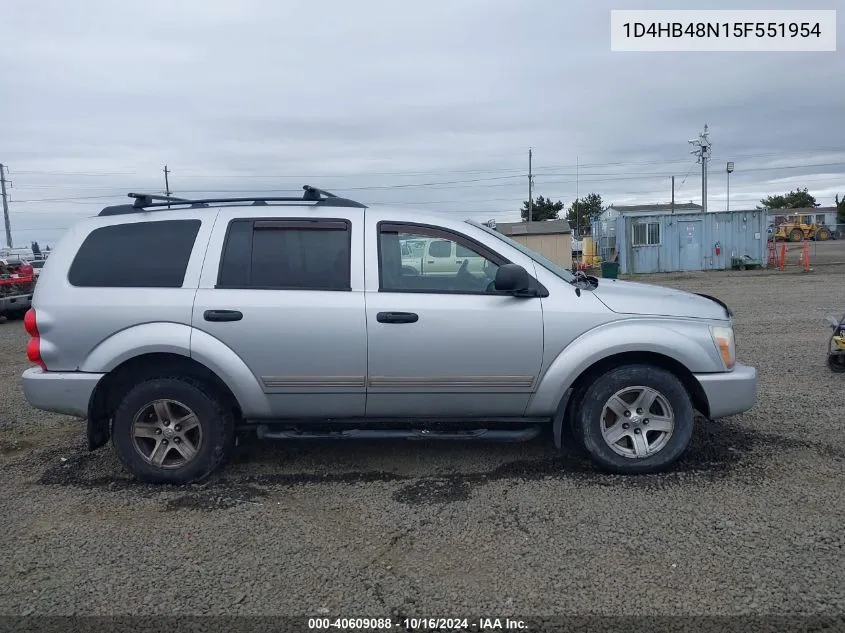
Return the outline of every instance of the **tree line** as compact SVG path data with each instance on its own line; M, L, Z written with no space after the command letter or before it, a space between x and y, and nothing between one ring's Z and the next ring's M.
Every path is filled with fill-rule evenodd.
M592 221L610 206L605 206L600 195L596 193L591 193L586 196L575 200L567 208L562 201L540 196L532 201L531 210L532 221L540 221L566 219L572 228L579 234L589 233ZM821 206L806 187L802 189L797 188L784 194L768 196L760 200L759 210L782 210L808 208L816 208ZM837 212L837 223L845 225L845 194L841 200L838 194L835 201ZM529 212L529 202L524 200L521 212L521 221L527 221ZM564 218L559 216L564 211Z

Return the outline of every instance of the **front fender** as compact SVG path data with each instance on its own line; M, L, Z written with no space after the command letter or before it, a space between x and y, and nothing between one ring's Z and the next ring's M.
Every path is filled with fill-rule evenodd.
M694 373L707 373L725 371L721 358L713 342L707 325L700 322L642 318L633 318L603 324L583 334L566 346L551 363L542 377L537 389L526 410L525 416L548 416L553 414L565 393L582 373L597 362L615 355L633 352L644 352L660 354L678 362Z

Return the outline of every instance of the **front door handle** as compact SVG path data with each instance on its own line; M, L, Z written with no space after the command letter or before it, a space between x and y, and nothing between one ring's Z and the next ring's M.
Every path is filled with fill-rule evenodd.
M240 321L243 317L242 312L234 310L206 310L204 313L204 318L206 321L217 322Z
M381 323L414 323L418 321L419 317L416 313L402 312L379 312L377 315L377 321Z

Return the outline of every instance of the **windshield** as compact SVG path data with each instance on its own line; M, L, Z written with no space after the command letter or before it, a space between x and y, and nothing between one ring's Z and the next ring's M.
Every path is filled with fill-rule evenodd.
M478 227L518 250L546 269L567 282L571 282L575 279L575 275L570 271L540 254L528 248L522 244L488 226L472 220L467 220L468 224Z

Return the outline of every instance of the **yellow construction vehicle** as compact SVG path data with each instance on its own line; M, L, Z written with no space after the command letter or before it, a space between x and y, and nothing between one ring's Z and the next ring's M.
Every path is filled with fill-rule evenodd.
M837 373L841 373L845 372L845 316L838 320L834 317L828 317L828 322L833 331L830 339L827 360L828 367L833 371Z
M810 240L825 241L831 239L832 235L830 230L826 225L816 222L813 215L809 214L798 214L785 217L781 223L776 226L775 231L775 240L780 241L784 241L799 242L803 240Z

